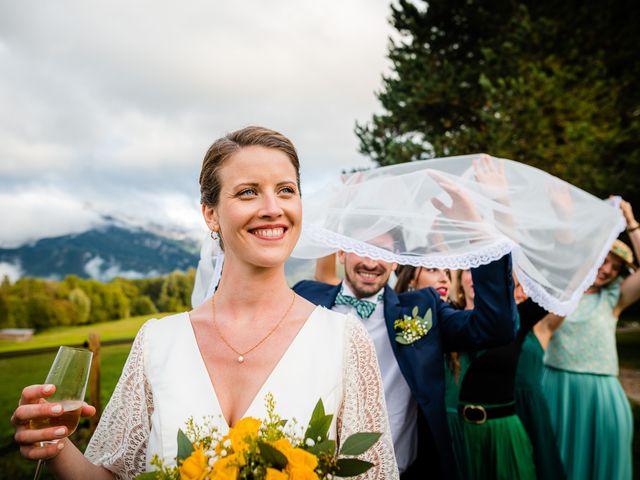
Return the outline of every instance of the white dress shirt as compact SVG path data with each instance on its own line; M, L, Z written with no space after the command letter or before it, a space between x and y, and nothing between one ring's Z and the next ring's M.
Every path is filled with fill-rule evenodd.
M360 300L366 300L376 304L376 308L368 319L361 319L351 305L333 305L332 310L342 313L353 313L364 325L373 341L377 355L385 393L385 399L388 412L395 453L400 473L404 472L413 463L417 456L417 404L395 358L390 341L384 316L384 300L378 300L378 296L383 294L383 289L372 296ZM347 284L342 282L342 294L356 297Z

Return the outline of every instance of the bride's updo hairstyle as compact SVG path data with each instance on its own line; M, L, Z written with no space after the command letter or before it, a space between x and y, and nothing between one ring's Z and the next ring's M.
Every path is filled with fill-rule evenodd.
M278 132L267 128L256 126L249 126L230 133L215 141L208 150L203 160L199 181L201 194L201 203L210 207L214 207L218 204L221 187L219 171L227 160L235 153L244 147L255 146L261 146L266 148L279 150L288 156L296 172L296 180L300 192L300 184L299 161L294 145L288 138ZM270 168L266 164L263 168Z

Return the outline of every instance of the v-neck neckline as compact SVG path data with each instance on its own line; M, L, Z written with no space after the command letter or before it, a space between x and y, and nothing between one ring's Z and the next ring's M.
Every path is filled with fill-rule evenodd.
M290 356L304 334L316 313L322 307L316 306L295 335L290 343L278 360L275 365L259 388L257 392L242 415L238 417L238 420L246 417L248 413L254 409L254 404L258 398L263 398L266 394L265 389L278 372L279 368L284 362L287 357ZM200 373L206 381L209 386L214 405L228 429L232 428L225 413L222 409L216 390L211 373L208 368L197 340L190 316L187 314L188 323L192 342L197 352L196 356L199 360L201 371Z

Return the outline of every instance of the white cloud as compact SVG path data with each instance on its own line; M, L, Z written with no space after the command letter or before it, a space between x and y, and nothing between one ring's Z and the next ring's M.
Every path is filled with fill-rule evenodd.
M304 184L321 185L322 179L353 167L369 165L369 161L358 154L353 128L356 120L366 120L379 107L373 92L379 89L386 62L388 1L368 0L312 2L271 1L212 2L207 0L175 2L153 0L94 2L63 1L0 2L0 150L0 192L20 192L19 201L52 195L58 199L46 205L52 219L41 224L31 208L22 208L25 219L2 210L0 217L18 221L14 232L0 232L2 244L46 230L57 231L87 223L86 212L72 218L74 209L88 200L102 209L170 222L195 224L190 210L194 197L197 212L197 177L202 156L211 142L225 132L250 124L262 124L281 131L292 139L299 150ZM8 204L7 194L0 195L0 209ZM158 203L160 212L150 211Z
M111 264L105 265L105 261L99 255L89 260L84 267L85 272L92 278L105 282L109 281L116 277L120 277L132 279L136 279L160 275L158 271L154 270L147 272L140 272L133 270L121 270L119 264Z
M45 188L38 191L32 190L0 193L0 220L4 226L0 240L0 246L7 248L14 247L26 242L45 237L51 237L71 233L79 233L102 222L99 214L76 200L73 196L52 188Z
M15 282L21 277L23 273L22 269L20 265L4 262L0 262L0 280L7 276L11 282Z

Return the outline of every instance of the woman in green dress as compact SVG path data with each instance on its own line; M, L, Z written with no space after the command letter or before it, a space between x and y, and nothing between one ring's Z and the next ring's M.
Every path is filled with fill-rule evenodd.
M514 385L519 353L528 332L532 327L546 312L532 304L520 305L519 309L520 323L516 340L506 345L485 350L469 353L469 365L460 385L458 410L463 423L464 437L468 474L467 478L478 480L501 479L536 479L536 473L531 442L516 412Z
M537 336L539 324L535 324L532 330L528 332L522 344L516 372L515 387L516 411L529 436L533 449L534 461L538 480L562 480L567 478L554 437L548 407L542 391L541 380L544 366L543 362L544 350ZM531 301L527 297L517 279L514 276L515 284L514 294L520 310L526 309Z
M549 407L552 424L562 459L569 478L578 480L587 479L626 480L632 477L631 455L633 424L630 406L618 379L618 364L615 333L617 321L621 312L640 298L640 270L636 270L625 278L621 276L625 268L633 267L633 254L630 248L617 239L602 265L598 270L594 283L583 295L577 309L564 319L548 323L554 332L544 358L545 368L542 384ZM620 205L627 223L627 231L637 256L640 252L640 227L629 204L623 200Z

